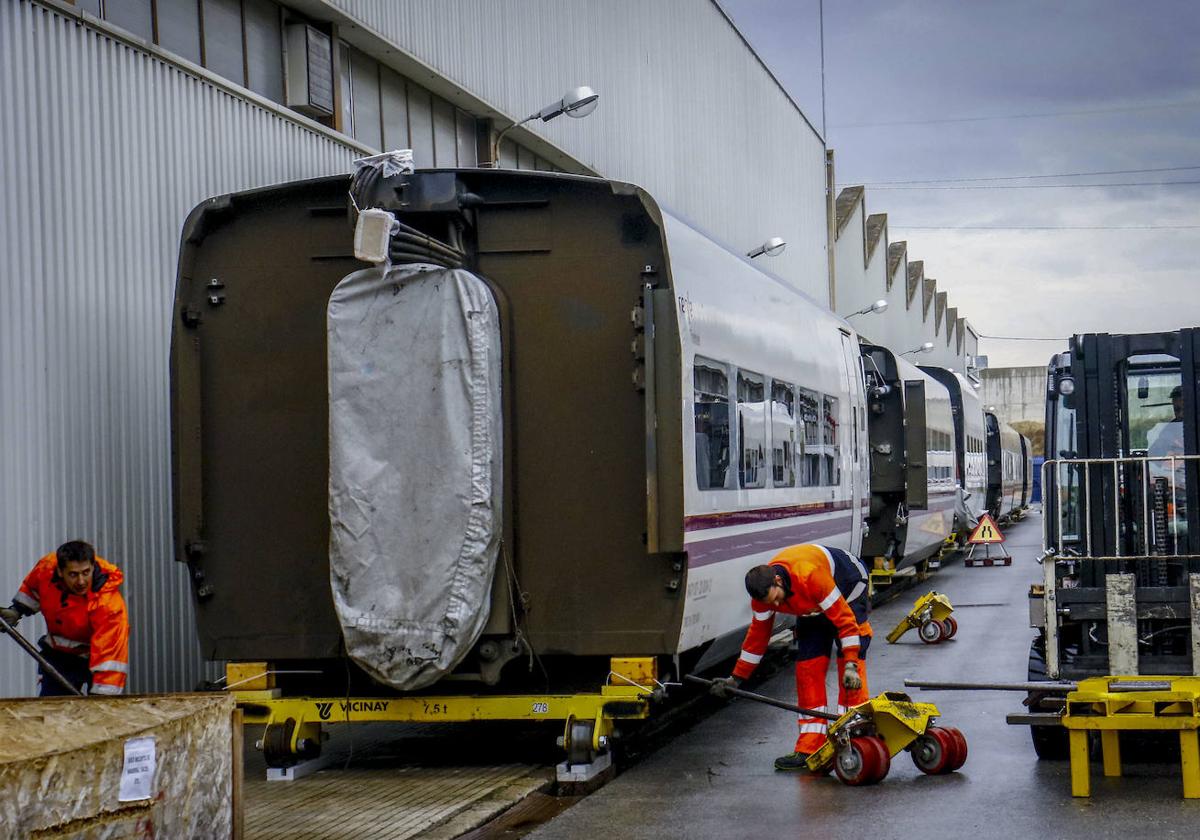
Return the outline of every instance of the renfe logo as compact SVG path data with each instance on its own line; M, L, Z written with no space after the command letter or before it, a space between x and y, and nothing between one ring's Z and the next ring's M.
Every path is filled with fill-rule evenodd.
M355 712L386 712L391 701L377 701L343 701L338 704L343 714ZM316 702L315 704L320 720L330 720L333 706L332 702Z

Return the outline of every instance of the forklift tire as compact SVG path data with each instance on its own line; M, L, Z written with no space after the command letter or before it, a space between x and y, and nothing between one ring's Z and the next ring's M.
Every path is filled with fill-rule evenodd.
M1030 730L1035 754L1040 761L1062 761L1069 758L1069 736L1067 730L1060 726L1031 726ZM1045 662L1043 641L1040 636L1031 643L1028 668L1028 680L1032 682L1049 681ZM1036 707L1030 705L1030 711L1037 711Z
M1069 758L1069 739L1067 729L1057 726L1031 726L1030 730L1035 754L1039 760L1048 761L1063 761Z

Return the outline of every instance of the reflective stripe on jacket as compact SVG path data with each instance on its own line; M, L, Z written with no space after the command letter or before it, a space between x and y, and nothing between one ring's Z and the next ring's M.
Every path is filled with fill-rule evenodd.
M119 694L123 692L128 672L129 623L125 603L119 589L124 576L118 567L96 556L91 589L84 595L71 595L59 577L56 553L51 553L40 559L21 584L13 603L24 614L43 613L47 626L46 643L55 650L87 658L93 678L92 694Z
M863 599L864 608L867 583L867 572L858 559L842 550L814 544L803 544L786 548L773 557L769 565L782 567L787 571L792 593L780 606L773 607L756 599L751 599L752 620L732 675L744 679L752 673L765 652L771 636L776 612L800 616L823 613L834 625L841 645L842 655L846 660L858 660L862 635L870 635L870 629L865 620L866 611L862 609L863 621L861 626L849 602Z

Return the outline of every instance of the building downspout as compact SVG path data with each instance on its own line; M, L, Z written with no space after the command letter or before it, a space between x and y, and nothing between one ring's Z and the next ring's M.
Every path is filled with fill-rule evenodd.
M830 311L836 312L835 253L834 255L836 237L835 230L836 222L835 209L834 150L826 148L825 155L826 181L827 248L828 294L828 304Z

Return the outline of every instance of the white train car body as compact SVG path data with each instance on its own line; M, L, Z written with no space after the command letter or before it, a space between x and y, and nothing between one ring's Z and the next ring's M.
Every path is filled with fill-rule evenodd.
M868 493L866 417L857 336L848 324L802 293L720 247L695 229L663 214L677 302L681 348L684 524L688 576L679 646L681 652L713 640L739 635L748 622L744 573L789 545L815 541L858 553Z

